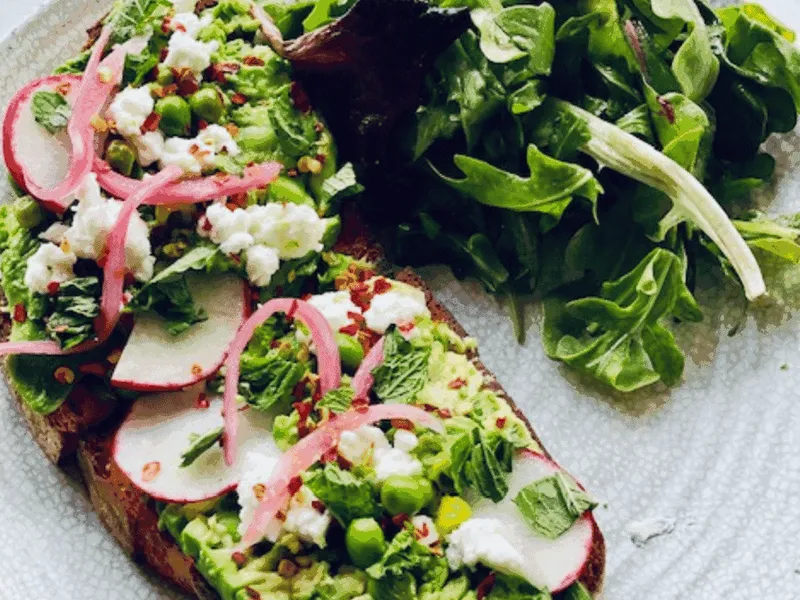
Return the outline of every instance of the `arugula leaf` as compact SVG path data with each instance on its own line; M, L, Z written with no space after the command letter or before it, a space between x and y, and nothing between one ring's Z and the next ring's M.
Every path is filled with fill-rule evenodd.
M334 413L344 413L351 407L354 397L354 391L349 385L345 385L338 388L331 390L322 397L316 405L316 409L327 409Z
M385 403L411 403L426 384L428 379L428 364L431 352L431 348L427 346L415 347L403 337L394 326L385 336L384 349L384 362L373 370L375 383L373 389L376 395Z
M713 51L709 30L700 12L695 0L651 0L651 7L654 14L663 19L679 19L686 23L690 33L675 55L672 64L672 69L686 96L693 101L700 102L706 98L716 83L720 68L719 62Z
M617 280L603 283L601 297L584 298L567 302L556 295L545 302L544 340L546 353L552 358L563 362L620 391L630 392L660 381L669 386L678 383L683 371L684 359L670 331L661 324L662 320L671 315L686 321L701 321L702 315L684 280L684 268L677 256L664 249L656 248L642 260L636 268Z
M105 23L111 25L113 29L111 40L112 44L120 44L134 37L147 34L150 29L168 15L172 5L169 0L116 0L111 10L105 19Z
M585 512L597 506L572 478L562 471L551 476L539 480L524 487L513 500L522 515L536 533L549 539L555 540L565 533Z
M34 117L37 123L51 134L55 134L64 130L67 126L71 113L71 108L68 102L62 95L55 92L43 91L34 92L31 103L31 109Z
M518 115L530 112L536 109L544 102L546 95L544 91L544 83L540 80L533 80L528 82L508 96L508 109L513 115Z
M576 195L586 198L595 206L598 196L604 190L591 171L580 166L559 161L544 154L532 143L527 149L527 162L531 175L526 178L497 168L487 163L465 155L456 155L453 162L467 176L463 179L452 179L439 174L451 187L483 204L516 211L537 212L551 216L558 220Z
M201 435L197 436L191 440L190 446L181 455L182 461L179 467L185 468L191 465L205 452L221 441L225 429L221 426Z
M128 86L139 87L144 83L147 77L160 62L160 43L155 49L147 48L138 54L126 54L123 73L122 86Z
M325 505L334 517L345 527L354 519L379 516L381 512L376 499L377 493L372 483L365 479L359 478L350 471L344 470L334 463L327 463L324 467L306 474L304 478L304 483Z
M51 338L59 342L62 348L66 350L74 347L94 337L94 320L99 316L100 310L99 298L101 294L101 286L98 277L84 277L74 279L61 284L52 304L52 312L47 321L47 331Z
M752 248L756 248L792 264L800 264L800 229L793 223L786 223L781 220L773 220L759 214L753 214L749 220L734 220L734 224L743 237Z
M628 133L636 136L652 145L655 145L655 137L652 123L650 119L650 109L645 103L632 110L616 121L616 126Z
M269 113L270 121L277 135L282 151L290 157L299 157L309 153L318 136L315 130L316 118L312 113L305 115L295 107L290 97L290 87L286 86L273 102ZM263 78L259 73L258 78Z
M480 47L485 56L494 63L506 63L527 57L527 67L532 75L549 75L555 52L555 9L547 3L538 6L510 6L493 15L489 10L479 9L472 11L471 15L473 22L481 33Z

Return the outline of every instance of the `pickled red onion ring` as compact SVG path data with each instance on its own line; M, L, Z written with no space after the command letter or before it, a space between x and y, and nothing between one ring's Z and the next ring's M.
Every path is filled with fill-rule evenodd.
M390 419L404 419L439 432L443 431L442 423L436 417L420 408L402 404L383 404L371 406L364 411L354 410L333 417L323 426L304 438L284 454L279 461L265 486L267 494L257 508L252 522L242 539L241 548L247 548L259 542L265 535L277 513L285 507L291 496L289 489L290 482L319 461L328 452L337 447L342 433L354 430L364 425Z
M137 208L150 197L158 193L167 185L183 175L183 171L179 166L171 165L149 179L142 181L138 191L124 202L118 218L106 241L107 252L104 268L104 277L101 301L100 316L97 321L97 339L106 340L118 322L121 313L123 300L126 254L125 249L128 230L131 219Z
M236 403L239 380L241 355L258 327L271 316L279 312L298 317L310 330L312 340L316 348L317 361L320 380L320 388L323 395L329 391L339 387L341 380L341 362L338 348L330 325L323 314L307 302L288 298L277 298L269 301L255 311L240 329L231 345L225 362L226 370L224 397L224 446L226 464L233 465L236 456L238 415Z
M357 399L364 399L368 397L374 383L372 371L382 363L384 359L384 344L385 338L381 337L375 345L371 349L362 361L352 380L351 384L355 392L354 397Z
M268 162L246 167L242 176L216 175L176 182L164 187L159 194L148 199L145 204L158 205L167 205L202 202L246 192L253 189L262 188L274 181L280 173L282 165L276 162ZM124 176L112 170L108 163L99 158L94 158L93 170L97 175L98 182L103 189L111 195L124 200L136 192L141 185L141 181Z

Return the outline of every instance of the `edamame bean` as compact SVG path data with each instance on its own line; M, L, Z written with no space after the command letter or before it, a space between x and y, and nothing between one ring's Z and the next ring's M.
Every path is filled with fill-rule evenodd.
M121 140L114 140L109 145L106 151L106 160L111 167L116 171L126 176L130 176L133 170L136 158L134 150L125 142Z

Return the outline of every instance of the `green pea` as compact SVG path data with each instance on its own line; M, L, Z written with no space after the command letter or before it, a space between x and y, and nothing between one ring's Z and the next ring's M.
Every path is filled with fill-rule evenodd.
M380 495L383 506L391 515L406 514L411 515L416 513L432 501L434 495L432 484L426 478L402 475L395 475L390 477L383 483Z
M38 202L33 197L26 195L16 199L13 205L13 211L15 217L21 226L27 229L31 229L40 224L43 218L43 212Z
M156 81L158 84L164 86L172 84L174 81L174 76L171 68L166 66L162 64L158 66Z
M238 144L244 151L264 152L270 152L274 151L278 144L278 140L274 130L268 126L249 126L240 129L236 140Z
M188 103L182 97L172 95L159 100L155 106L155 112L161 117L159 127L165 135L172 136L187 136L191 123L191 111Z
M114 170L126 176L130 176L133 170L136 158L135 152L126 142L119 140L114 140L109 145L106 151L106 160Z
M336 333L335 337L339 350L342 363L344 367L353 371L357 369L364 357L364 351L362 346L356 337L341 333Z
M212 87L206 87L198 91L190 97L189 102L192 112L200 119L204 120L209 123L217 123L222 117L224 110L223 102L217 90Z
M361 568L366 568L380 560L386 549L386 541L383 531L377 521L371 518L361 518L351 522L345 533L345 544L348 555L355 566Z

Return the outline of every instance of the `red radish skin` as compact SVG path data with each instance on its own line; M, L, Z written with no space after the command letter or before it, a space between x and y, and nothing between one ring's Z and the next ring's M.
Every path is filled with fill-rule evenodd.
M290 482L319 461L328 452L338 446L340 437L343 432L357 429L362 426L384 420L401 419L442 432L444 427L440 421L422 409L413 406L400 404L384 404L372 406L364 411L353 410L330 418L326 425L316 430L301 440L282 456L266 484L267 492L263 501L259 504L251 524L243 537L240 547L243 550L257 543L264 537L277 513L284 508L291 495L289 491Z
M188 467L181 467L181 455L189 446L189 435L194 434L202 435L222 425L222 400L219 396L204 398L204 402L198 402L205 389L205 385L195 385L183 391L141 397L135 402L115 435L112 446L112 455L116 464L131 480L136 487L158 501L186 503L208 500L232 491L238 483L242 473L236 468L225 465L222 449L218 446L209 449ZM255 410L247 410L243 416L242 450L278 457L282 454L269 433L271 417Z
M246 167L242 176L214 175L174 183L166 187L159 195L147 200L145 204L166 205L203 202L241 193L267 186L277 178L284 166L275 161ZM103 189L113 196L124 200L136 192L142 183L138 180L132 179L113 171L105 161L95 158L93 171L97 174L98 182Z
M263 305L246 321L231 344L225 364L226 368L226 376L224 396L225 404L224 412L225 422L225 456L228 464L232 466L236 458L238 413L236 402L238 390L241 354L245 349L257 327L277 312L282 312L291 317L297 317L309 328L312 340L317 350L317 361L322 395L340 386L341 378L341 361L334 335L326 318L321 312L305 301L286 298L277 298L269 301Z
M176 337L167 331L161 318L149 312L136 317L131 334L114 371L111 381L112 386L124 389L143 392L177 391L212 377L223 364L229 345L250 312L250 287L233 274L205 275L190 274L189 287L196 304L206 311L208 319L195 325ZM240 302L231 301L238 295Z

